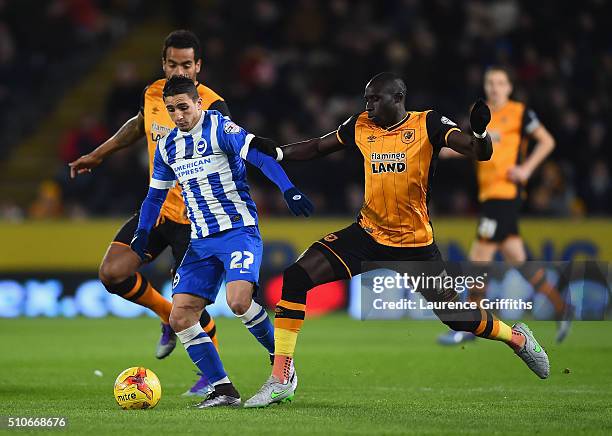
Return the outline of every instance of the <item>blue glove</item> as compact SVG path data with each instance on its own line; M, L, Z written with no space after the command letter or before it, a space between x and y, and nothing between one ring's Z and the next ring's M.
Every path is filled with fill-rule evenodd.
M137 229L130 244L131 249L140 257L143 262L150 260L151 256L145 251L148 243L148 239L149 235L147 231L143 229Z
M283 193L285 200L288 206L292 213L296 216L302 215L306 217L310 216L314 210L314 206L308 198L295 187L291 187Z

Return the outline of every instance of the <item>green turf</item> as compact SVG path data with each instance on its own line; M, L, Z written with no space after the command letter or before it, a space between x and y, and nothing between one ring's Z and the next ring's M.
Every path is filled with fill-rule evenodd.
M189 410L192 401L179 396L195 379L192 365L180 344L170 357L160 362L152 356L159 328L154 319L72 319L0 320L0 416L68 416L70 433L111 434L235 433L246 434L414 433L423 434L456 433L541 434L611 434L612 422L612 323L577 323L563 346L553 345L554 323L529 323L548 351L552 362L550 380L541 381L503 344L481 340L463 347L445 348L434 344L436 335L444 329L439 323L398 321L358 322L341 315L307 321L300 337L296 361L301 385L293 403L264 409ZM230 376L246 399L258 389L270 372L267 356L236 318L217 321L223 357ZM149 367L157 373L163 386L163 398L155 409L143 411L123 411L115 404L112 392L113 380L122 369L138 365ZM94 376L95 369L103 371L103 377Z

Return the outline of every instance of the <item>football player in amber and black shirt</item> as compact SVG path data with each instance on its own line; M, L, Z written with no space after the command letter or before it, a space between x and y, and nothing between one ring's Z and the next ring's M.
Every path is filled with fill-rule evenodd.
M70 163L71 177L90 171L97 166L106 158L117 151L135 144L144 136L148 144L150 176L153 169L153 160L158 140L175 127L166 109L162 96L162 91L168 78L178 75L187 76L197 84L197 90L202 100L202 109L217 110L225 116L231 116L224 100L212 90L196 80L202 65L200 42L196 35L186 30L178 30L169 34L165 40L162 51L162 67L165 78L157 80L145 88L137 115L130 119L110 138L90 153ZM172 304L160 294L138 270L142 265L141 259L129 246L138 224L138 211L120 229L106 252L99 270L99 278L109 292L153 310L161 318L162 334L155 356L161 359L172 353L176 343L176 336L168 324ZM147 253L150 263L167 247L171 248L175 264L172 271L176 270L189 245L191 230L180 188L178 184L168 192L157 223L150 235ZM202 327L217 346L216 325L205 309L201 319ZM208 394L208 384L204 376L185 394L202 396Z
M335 131L321 137L276 148L268 145L264 151L280 160L308 160L355 146L363 156L365 179L365 199L356 222L317 241L293 264L284 273L281 299L276 306L275 327L275 358L272 375L256 395L245 403L245 407L260 407L290 399L294 393L288 381L298 334L304 321L307 291L316 286L362 273L362 261L427 261L440 262L442 272L441 256L435 243L427 206L431 182L440 148L447 147L478 161L490 160L493 145L486 129L490 119L490 110L483 101L476 102L469 116L474 135L463 134L455 123L435 111L405 111L406 84L393 73L380 73L369 81L365 89L365 111L352 116ZM479 336L506 342L539 377L546 378L549 373L548 357L525 325L519 324L512 328L494 317L489 311L474 309L467 318L455 316L448 310L434 311L453 330L470 331ZM423 291L424 297L431 301L453 301L459 296L454 290L438 292Z
M493 152L490 160L476 163L477 180L478 178L480 215L475 239L470 250L470 260L476 262L491 262L498 251L502 254L505 261L515 264L523 263L519 270L532 285L535 291L544 295L553 305L558 322L557 342L561 342L567 336L570 326L569 315L570 309L556 287L547 280L544 269L534 264L524 263L527 258L524 244L519 232L519 218L521 203L525 193L524 187L536 168L542 163L555 147L554 139L532 110L523 103L511 99L512 85L508 71L503 68L495 66L488 69L484 76L484 87L487 105L492 109L492 118L487 130L492 138ZM470 332L449 332L439 337L438 341L444 345L453 345L476 338ZM470 300L481 301L486 292L486 288L470 288ZM529 139L535 140L535 145L530 153L526 153ZM458 155L445 149L445 155L449 157Z
M484 78L484 86L487 102L492 110L492 119L488 129L493 141L493 154L489 162L477 162L477 173L481 214L477 232L477 238L471 249L470 258L475 261L492 261L496 251L500 250L508 262L522 262L526 260L525 249L518 230L518 218L523 188L533 172L554 149L555 142L552 136L539 120L534 111L520 102L511 100L512 86L507 70L497 67L487 69ZM533 139L536 143L532 152L527 155L527 144L529 139Z

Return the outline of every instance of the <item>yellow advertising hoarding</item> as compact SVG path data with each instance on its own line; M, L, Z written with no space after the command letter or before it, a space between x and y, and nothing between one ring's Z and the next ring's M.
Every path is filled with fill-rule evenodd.
M0 271L91 271L96 270L109 243L122 224L122 220L95 220L91 221L70 221L7 223L0 224L0 236L3 246L0 252ZM521 220L521 230L531 257L542 260L589 259L612 260L612 219L565 220L535 219ZM331 232L347 226L352 222L351 218L317 219L292 218L282 219L267 219L263 217L260 223L261 232L265 242L267 262L274 265L285 265L293 260L315 240ZM475 234L476 219L439 219L434 222L435 237L444 257L451 260L461 260L465 258Z

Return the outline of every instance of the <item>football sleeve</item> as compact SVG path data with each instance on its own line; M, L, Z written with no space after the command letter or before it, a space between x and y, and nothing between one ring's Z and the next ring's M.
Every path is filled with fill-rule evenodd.
M349 118L339 126L336 132L336 136L339 142L347 147L356 146L355 139L355 128L357 119L360 114L356 114Z
M139 113L142 113L140 114L144 115L145 97L146 92L149 86L148 85L143 89L140 100Z
M461 131L457 125L457 124L445 116L440 115L437 111L431 110L426 114L426 124L428 137L432 145L438 150L448 145L447 144L448 135L453 131Z
M259 168L266 177L278 186L278 187L283 193L294 186L291 182L283 169L277 161L268 155L263 153L256 148L254 148L249 150L246 156L246 160L253 165Z
M222 116L218 112L218 117L219 121L217 129L217 136L219 147L228 155L239 155L242 159L246 159L247 154L249 150L249 145L255 135L249 133L244 129L236 124L231 119Z
M526 108L523 114L522 125L522 133L528 135L532 134L541 124L535 112L531 108Z
M176 182L176 177L172 168L166 163L161 154L160 150L160 146L164 141L160 141L154 156L153 168L153 172L150 183L150 188L161 189L169 189L173 187Z
M224 117L228 117L231 118L231 114L228 106L224 100L219 100L214 101L209 107L208 110L215 110L221 113Z
M166 197L169 189L173 187L175 183L175 175L172 169L164 160L160 152L160 146L165 141L161 140L157 148L154 158L154 166L153 173L147 195L141 206L140 210L138 227L136 232L148 234L153 227L158 217Z

